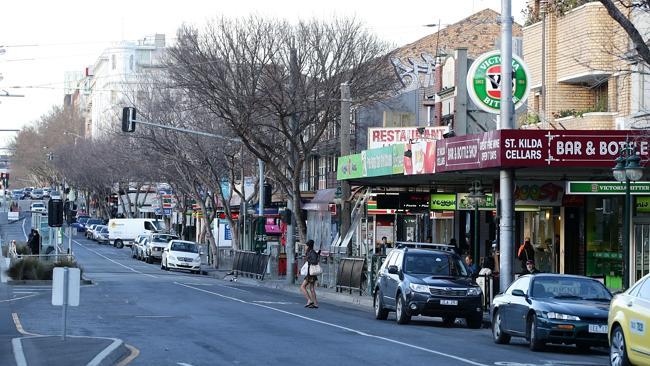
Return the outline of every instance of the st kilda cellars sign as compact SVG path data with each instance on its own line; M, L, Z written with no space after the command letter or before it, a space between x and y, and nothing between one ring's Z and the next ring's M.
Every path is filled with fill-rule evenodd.
M618 130L605 131L587 130L500 130L480 134L455 137L436 141L436 172L501 167L613 167L616 158L620 156L621 150L628 146L632 146L641 158L641 165L646 166L650 153L650 136L642 131Z

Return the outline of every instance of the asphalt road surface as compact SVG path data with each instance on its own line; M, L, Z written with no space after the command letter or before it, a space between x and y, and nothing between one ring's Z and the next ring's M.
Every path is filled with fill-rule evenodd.
M551 346L546 352L536 353L529 351L526 341L514 339L510 345L495 345L488 329L473 330L457 325L451 328L444 327L439 319L415 318L410 325L397 325L392 314L387 321L375 321L371 309L345 304L321 302L319 309L303 308L305 302L298 292L292 293L239 282L230 282L188 273L162 271L158 264L147 264L131 258L129 248L119 249L87 240L78 234L74 239L74 252L83 268L84 277L93 280L95 284L82 287L80 306L68 310L68 334L120 338L140 352L130 365L377 365L492 365L509 366L608 365L608 355L601 349L582 354L573 347ZM11 311L17 314L24 330L31 333L52 335L61 333L61 308L50 305L51 295L47 289L17 287L12 290L28 297L10 303Z

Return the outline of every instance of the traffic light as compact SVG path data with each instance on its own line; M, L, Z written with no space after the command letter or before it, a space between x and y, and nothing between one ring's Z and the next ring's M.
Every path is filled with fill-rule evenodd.
M48 203L48 226L53 227L61 227L63 224L64 204L61 199L50 199Z
M123 108L122 117L122 131L125 132L133 132L135 131L136 109L133 107L125 107Z

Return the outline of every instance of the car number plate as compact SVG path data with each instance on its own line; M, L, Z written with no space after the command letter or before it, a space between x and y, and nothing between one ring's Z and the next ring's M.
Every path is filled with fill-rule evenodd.
M608 326L606 325L589 324L589 333L593 333L606 334L608 333Z
M458 300L440 300L440 304L443 305L449 305L454 306L458 305Z

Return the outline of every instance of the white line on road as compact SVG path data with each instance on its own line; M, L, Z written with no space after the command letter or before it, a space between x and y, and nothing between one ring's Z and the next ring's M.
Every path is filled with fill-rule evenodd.
M291 302L271 301L252 301L253 303L264 304L270 304L285 305L294 304Z
M21 297L15 298L4 300L0 300L0 302L9 302L19 300L36 296L38 294L34 294L30 295Z
M264 308L309 321L354 333L361 336L382 340L391 343L433 354L446 357L475 366L488 366L488 365L450 354L426 348L400 341L367 333L362 331L312 318L269 306L225 295L199 288L176 282L174 282L175 284L203 292L215 295L223 298L242 303Z
M26 234L25 227L25 223L27 220L25 219L27 218L23 219L22 228L22 230L26 241L28 239L28 235Z
M179 362L178 361L177 365L182 366L194 366L192 365L187 363Z
M80 246L85 249L90 251L101 257L118 265L137 273L147 276L155 278L159 278L157 276L145 273L144 273L133 268L120 263L112 259L105 256L98 252L93 249L89 248L75 240L73 240L74 243Z
M172 318L176 316L157 315L137 315L134 317L139 318Z

